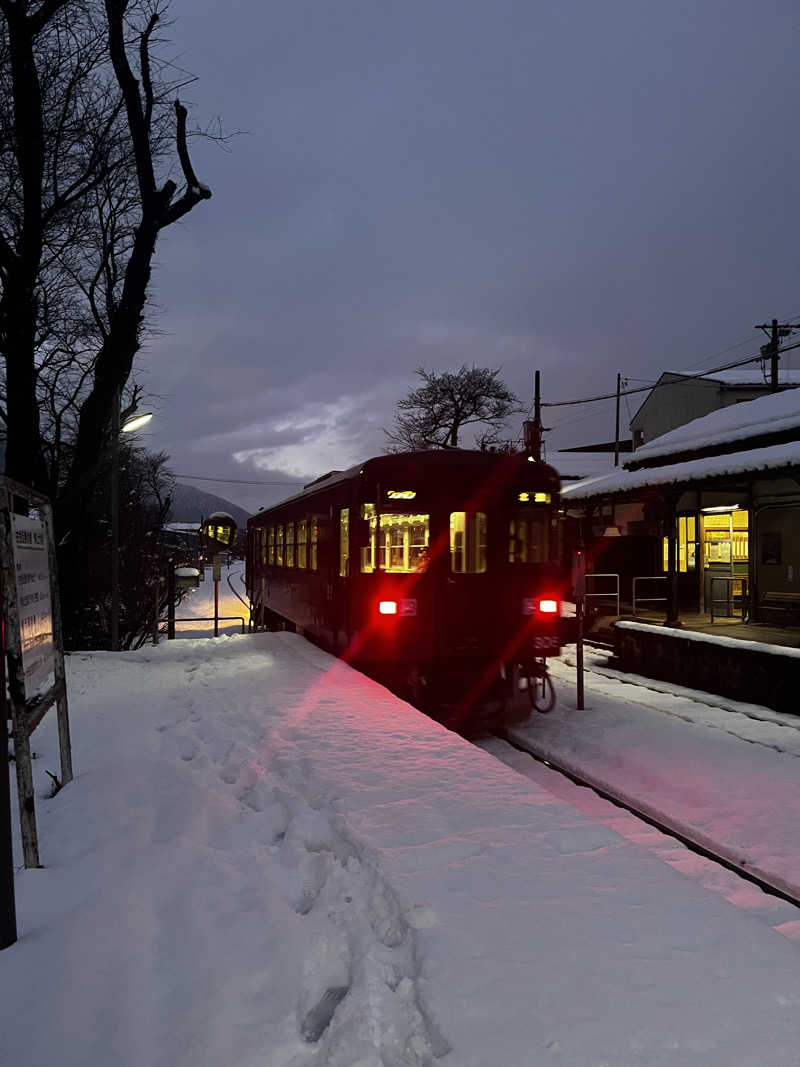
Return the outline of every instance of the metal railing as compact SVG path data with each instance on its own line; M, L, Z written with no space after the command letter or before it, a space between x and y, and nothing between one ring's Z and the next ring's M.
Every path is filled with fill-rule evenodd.
M588 600L590 598L614 598L616 610L616 615L620 616L620 578L619 574L611 573L605 573L587 572L585 576L586 583L591 579L603 578L607 579L610 578L615 579L615 587L613 591L599 592L586 592L584 597Z
M214 622L237 621L241 623L241 633L245 634L245 619L241 616L220 616L212 617L192 617L176 618L172 621L176 623L207 621Z
M748 576L732 576L716 575L710 577L710 622L714 622L717 615L721 617L734 617L734 609L737 599L741 610L741 617L743 621L747 621L748 615ZM714 598L714 582L728 583L723 596ZM724 616L714 611L717 604L725 604L726 612ZM736 594L733 587L733 583L741 583L742 587L740 594Z
M632 613L635 617L637 613L637 605L645 603L667 603L669 597L647 597L637 596L637 582L667 581L667 575L655 575L653 576L638 576L633 578L632 583Z

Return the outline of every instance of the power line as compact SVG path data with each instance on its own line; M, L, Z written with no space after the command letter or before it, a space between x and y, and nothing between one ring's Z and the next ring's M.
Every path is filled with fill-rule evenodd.
M201 476L181 474L175 474L174 477L192 480L201 480L215 482L234 484L241 484L265 486L278 486L289 487L299 485L303 486L308 483L301 481L284 481L280 482L266 481L259 481L238 479Z
M655 388L664 387L672 385L683 384L687 381L711 377L717 373L755 362L762 362L765 358L763 354L759 354L740 361L730 363L699 373L691 375L682 375L678 381L665 382L660 385L639 387L622 392L618 395L631 395L637 393L650 392ZM574 400L555 402L542 402L542 407L559 407L568 406L611 399L616 399L617 392L592 396ZM778 353L800 347L800 343L777 349Z

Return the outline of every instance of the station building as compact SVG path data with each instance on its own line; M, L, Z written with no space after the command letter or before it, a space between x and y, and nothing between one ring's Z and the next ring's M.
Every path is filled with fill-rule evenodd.
M635 615L664 611L667 623L677 623L683 614L733 617L780 626L800 624L800 390L790 388L716 409L650 440L628 456L622 469L563 486L562 499L568 524L586 544L588 571L609 576L588 586L590 595L611 589L616 575L620 600Z

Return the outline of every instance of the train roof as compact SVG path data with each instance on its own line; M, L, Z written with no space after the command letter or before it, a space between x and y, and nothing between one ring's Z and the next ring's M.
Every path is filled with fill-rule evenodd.
M523 453L508 454L462 449L436 449L423 451L384 454L371 458L345 470L333 470L306 484L300 492L261 510L248 520L248 524L258 524L258 520L272 511L360 476L370 478L402 472L404 476L410 476L418 471L429 475L438 471L487 471L500 466L523 468L528 460L539 477L556 484L561 483L556 469Z

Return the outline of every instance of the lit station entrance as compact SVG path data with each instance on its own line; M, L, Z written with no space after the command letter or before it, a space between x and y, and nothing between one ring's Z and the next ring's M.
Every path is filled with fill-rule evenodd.
M749 570L749 511L736 504L710 507L688 514L679 514L677 521L677 545L676 560L679 604L685 609L701 611L713 616L727 617L734 616L747 617ZM668 573L668 538L663 537L662 572Z

